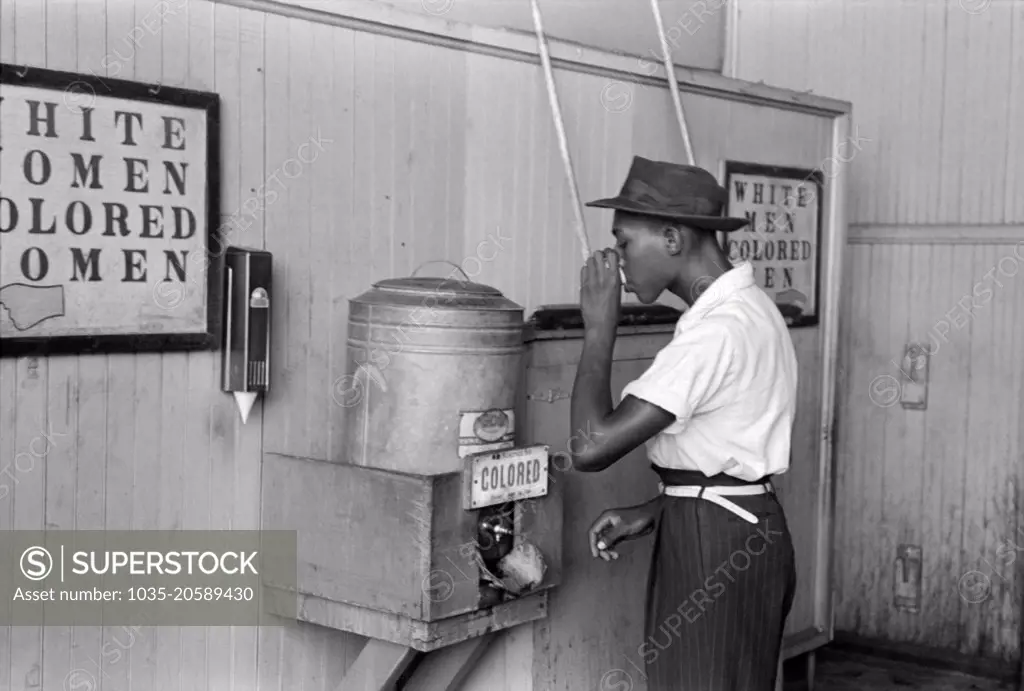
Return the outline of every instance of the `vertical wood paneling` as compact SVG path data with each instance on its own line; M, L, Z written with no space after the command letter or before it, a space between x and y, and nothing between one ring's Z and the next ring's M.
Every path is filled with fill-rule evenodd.
M49 363L38 358L19 358L13 364L11 382L15 392L13 424L4 428L14 441L14 453L7 457L5 466L14 477L6 480L11 492L11 530L42 530L45 524L45 463L33 455L30 444L48 424L46 399ZM12 689L40 684L43 668L43 628L35 627L10 627L9 660L9 683ZM27 4L19 1L14 8L14 60L31 66L46 64L46 6L42 3Z
M137 356L135 390L133 399L135 438L131 529L136 530L154 530L161 529L159 508L162 503L163 486L161 482L162 451L165 444L171 445L178 434L173 428L176 418L163 417L164 403L172 403L184 393L176 386L165 392L163 370L165 361L184 360L184 355L172 353L151 353ZM163 33L150 29L156 16L154 0L135 0L132 24L123 40L125 50L134 56L133 72L125 78L159 85L163 84ZM117 627L116 638L123 644L130 644L129 688L158 688L162 686L157 673L164 638L176 642L175 630L158 627L141 627L135 635L124 627Z
M969 342L962 330L953 328L950 320L945 316L956 302L969 280L971 248L941 247L934 253L932 267L946 279L938 283L926 310L934 316L936 333L943 327L947 333L936 338L937 351L932 357L932 381L941 382L941 391L929 402L928 417L929 428L932 432L926 440L924 454L933 459L936 472L932 477L933 484L928 490L933 509L929 514L937 519L939 526L939 543L930 581L927 586L933 603L928 621L934 626L933 640L942 647L954 647L958 644L959 622L961 599L953 595L947 587L949 576L964 573L961 561L964 527L964 458L966 442L967 399L970 383Z
M990 481L1001 474L992 466L1003 462L1005 458L993 458L994 451L989 438L992 425L999 425L993 410L1001 399L999 382L992 377L996 345L993 341L992 306L998 307L998 303L988 305L987 313L973 320L956 304L961 296L969 294L971 287L985 270L986 265L992 266L998 247L976 246L961 253L961 261L971 267L970 283L959 286L958 294L950 305L954 315L969 320L964 330L968 338L965 346L970 364L965 410L965 453L963 459L963 527L960 556L961 573L965 573L983 558L988 558L986 520L987 507L990 497L987 487ZM985 616L993 616L998 624L998 613L960 596L960 615L956 635L961 646L970 649L978 644L978 634Z
M347 277L351 279L361 261L351 248L355 237L363 235L354 226L354 207L355 166L353 157L355 121L355 97L354 35L352 31L332 30L322 36L331 45L331 89L327 109L333 114L322 123L323 136L330 141L327 152L320 155L329 163L330 189L324 190L331 204L326 231L330 244L326 251L330 252L330 282L326 296L329 313L329 352L323 402L327 439L326 458L341 458L343 438L337 431L343 410L333 398L335 381L345 375L345 345L347 337L348 302L333 289Z
M964 477L964 529L961 552L961 566L965 572L976 564L988 571L982 560L992 563L992 553L999 536L988 529L989 523L999 524L998 516L993 515L994 481L1005 481L997 467L1008 460L993 444L992 433L1000 424L1000 405L1005 397L1005 387L1001 385L1004 348L998 346L1006 340L994 340L998 335L997 315L1005 301L996 297L977 318L970 317L970 379L967 403L965 472ZM996 629L999 624L999 612L962 597L959 637L961 646L970 650L985 644L981 639L988 637L986 619L992 619ZM999 246L980 246L974 248L972 285L990 267L998 263ZM993 582L1007 575L1000 573L991 575ZM962 307L957 312L963 314Z
M1024 251L1019 260L1009 245L989 247L983 262L975 262L975 281L992 292L991 301L975 311L975 339L979 351L972 365L972 386L988 393L983 403L972 407L972 429L978 429L981 472L975 473L968 457L968 474L977 474L977 481L968 485L976 490L975 501L971 501L979 532L976 552L965 555L977 569L989 575L991 590L983 603L964 603L971 616L965 617L964 648L985 650L1006 660L1019 653L1020 597L1024 587L1014 576L1014 546L1024 546L1024 534L1019 532L1021 517L1017 497L1024 475L1018 443L1020 420L1020 356L1024 347L1018 336L1017 315L1022 306L1020 296L1024 294ZM983 303L987 294L982 292L978 303ZM988 275L997 280L996 284L989 283Z
M393 119L388 138L388 158L390 162L392 179L389 192L391 216L389 276L409 275L415 270L411 226L412 216L410 206L415 203L415 194L411 181L416 152L413 148L412 131L416 117L414 83L429 82L429 62L415 59L417 52L416 45L406 41L395 41L391 52L390 79L384 90L390 96ZM424 47L426 54L430 52L429 47Z
M186 454L187 443L189 390L184 384L188 382L189 356L180 354L166 354L162 364L162 401L160 420L168 421L160 447L158 477L156 481L160 486L157 525L162 529L181 530L185 524L183 513L186 470L195 460ZM166 14L157 29L162 53L160 83L170 87L181 87L186 84L189 66L188 60L182 59L182 47L188 48L188 12L186 6L178 6L173 13ZM184 668L191 662L184 655L184 641L191 629L161 627L152 630L156 643L156 657L154 665L155 690L160 691L172 691ZM146 11L153 12L155 7L151 2ZM156 39L151 34L146 39Z
M837 570L840 580L836 626L841 630L1006 660L1019 656L1019 600L1022 584L1013 580L1007 545L1020 526L1019 489L1022 477L1019 423L1021 418L1020 381L1024 378L1018 320L1024 286L1014 275L1024 262L1016 258L1013 246L884 246L851 246L850 301L842 366L848 370L849 387L840 400L842 416L837 452ZM906 342L924 342L931 350L927 411L905 411L897 404L886 407L870 400L888 402L876 377L895 376ZM900 543L917 544L923 548L922 609L917 616L894 611L892 600L894 547ZM887 309L880 315L873 307L884 300Z
M919 149L911 152L911 160L919 160L919 164L914 166L909 177L911 197L902 205L908 210L900 221L907 223L919 222L936 223L945 217L941 211L939 186L936 182L942 154L941 142L945 119L935 115L943 112L945 77L944 67L948 51L945 28L946 14L943 4L929 4L922 12L925 52L925 58L919 84L928 84L929 88L916 88L913 93L915 101L922 103L923 113L928 116L915 118L919 125ZM883 130L880 124L873 129L881 137ZM886 122L884 131L889 131L895 124ZM864 194L870 194L870 189L865 186Z
M264 132L266 204L264 212L266 249L273 254L275 261L275 292L290 296L295 275L302 270L288 262L289 242L285 231L289 225L289 187L282 175L281 166L290 157L288 97L289 93L290 21L283 17L268 14L265 21L265 97L264 113L266 121L275 124ZM267 414L265 435L267 450L279 451L287 446L289 416L278 416L273 414L275 400L295 401L302 396L302 384L295 375L296 361L303 353L288 347L292 332L291 313L294 309L292 300L282 300L277 309L271 336L272 353L281 353L276 359L277 367L271 369L271 386L275 394L264 403ZM300 342L295 345L301 349L304 343Z
M1007 588L999 606L1002 613L1001 644L1004 650L1015 650L1024 669L1024 652L1021 648L1021 631L1024 626L1024 616L1018 604L1024 599L1024 584L1019 577L1024 571L1020 548L1024 548L1024 470L1024 426L1018 422L1024 418L1024 367L1017 358L1010 378L1009 402L1005 410L1007 429L1008 448L1007 455L1011 462L1018 469L1016 482L1007 482L996 486L1005 508L1004 514L1008 514L1008 535L1001 547L1014 547L1017 579L1014 593L1009 593ZM1018 318L1024 308L1024 262L1024 245L1017 243L1011 251L1021 270L1015 277L1012 293L1013 299L1007 301L1006 311L1016 316L1006 321L1012 325L1013 347L1008 356L1024 352L1024 321ZM1012 564L1007 564L1007 571L1013 577ZM1008 559L1004 553L998 557ZM1024 95L1024 89L1017 92Z
M0 469L4 478L0 485L0 530L14 530L13 515L14 506L12 478L16 476L17 445L15 435L10 432L0 436L0 456L3 460ZM14 430L16 425L17 379L16 371L17 360L0 360L0 426L6 430ZM0 671L0 690L9 691L13 688L13 627L3 626L0 630ZM6 560L14 559L14 554L9 551L1 556ZM3 604L5 613L9 613L11 604Z
M17 441L13 433L0 434L0 471L3 475L3 479L0 483L0 530L14 530L14 513L13 478L17 477L16 465L18 450ZM17 378L17 360L3 358L0 362L0 426L5 430L14 430L17 423L17 403L18 399ZM14 627L4 626L0 628L0 690L9 691L15 688L14 663ZM8 553L3 555L4 561L13 559L15 555ZM2 606L6 612L10 611L10 604L6 603Z
M74 443L78 433L78 357L71 356L51 359L49 365L49 387L47 393L47 429L40 430L40 434L53 438L53 443L46 439L35 448L44 456L36 461L44 466L46 489L45 524L47 529L70 530L75 529L75 479L78 463L78 450ZM49 625L43 628L41 688L60 688L73 666L72 657L74 634L72 627ZM77 68L76 39L76 25L74 21L60 23L48 21L46 25L46 64L56 69L73 71ZM60 3L47 1L47 14L59 11L75 14L78 8L75 0ZM67 110L74 112L74 108L68 105ZM44 623L48 619L44 608ZM64 114L60 108L58 117Z
M239 86L238 146L235 152L239 162L237 207L222 206L222 211L234 214L241 222L244 218L245 229L233 243L258 248L265 247L263 222L257 192L265 182L263 136L266 126L264 110L263 14L244 10L238 12L236 46ZM224 477L232 492L234 511L231 528L252 530L260 527L259 501L261 480L264 415L263 397L251 412L249 422L242 427L231 401L221 401L235 421L236 430L240 432L233 477ZM258 688L258 662L260 631L257 627L234 627L232 631L232 681L234 691L245 691Z
M859 558L863 551L859 520L850 520L851 517L862 517L865 524L870 525L867 496L862 488L870 451L862 446L869 440L866 415L861 417L848 416L839 420L839 439L843 439L845 430L850 430L845 438L858 441L856 458L851 457L849 444L836 444L837 483L841 486L848 485L850 490L837 493L837 507L848 506L840 515L846 516L847 530L842 532L847 550L835 549L836 572L846 577L838 606L844 602L863 603L867 601L865 594L868 588L867 565ZM849 298L852 308L850 321L857 325L852 331L848 347L839 348L841 352L850 353L846 368L850 387L847 401L856 401L858 405L872 405L871 393L875 385L875 376L871 363L863 361L854 354L866 348L870 337L864 320L871 310L870 291L874 283L870 277L871 247L849 247L852 268L847 284L864 286L860 300ZM845 611L859 626L863 626L867 616L862 607L849 606ZM844 624L837 615L837 627Z
M1024 195L1019 194L1019 190L1024 188L1024 129L1013 124L1024 122L1024 3L1012 3L1011 16L1005 16L1005 21L1011 26L1009 50L1010 57L1009 84L1006 100L1008 112L1007 121L1009 125L1006 137L1000 139L1004 141L1007 171L1003 195L1004 219L1008 222L1014 219L1024 218ZM994 182L993 189L998 190L998 182Z
M985 301L983 290L998 290L988 272L1001 261L1013 271L1011 245L851 245L842 331L837 448L837 627L844 631L1008 660L1020 657L1019 643L1007 629L1020 626L1020 610L1007 593L1021 591L1021 583L992 577L992 594L978 604L957 594L959 579L970 570L992 575L982 558L999 567L995 553L1020 521L1019 488L1024 477L1019 447L1021 344L1014 334L1020 278L1002 278L1009 288ZM1024 216L1018 193L1024 138L1019 125L1024 108L1024 5L995 1L973 15L956 3L898 3L887 10L868 2L819 3L802 8L807 24L787 20L787 0L740 0L738 77L852 100L855 130L868 139L850 164L849 213L852 224L1014 224ZM905 345L911 341L933 343L927 411L877 404L894 380ZM897 544L920 544L924 551L921 613L898 613L893 607L893 563Z
M183 514L186 529L209 529L212 524L213 507L220 499L210 480L214 463L212 456L215 452L213 411L210 404L210 389L215 387L219 368L214 357L207 353L188 354L188 416L186 426L186 457L192 459L184 475ZM185 9L187 21L188 53L187 87L200 90L214 91L216 83L214 7L207 3L190 0ZM181 685L204 690L214 688L210 681L209 665L213 658L224 653L211 648L211 630L205 627L186 627L181 629Z
M289 294L297 277L301 279L301 268L288 262L289 245L285 232L289 225L289 187L282 175L281 165L289 158L290 122L289 116L290 20L269 14L265 19L264 64L266 72L264 113L267 123L276 123L264 132L266 202L265 217L265 248L274 254L275 262L274 280L278 294ZM288 347L292 331L291 313L294 308L292 300L283 300L279 305L271 335L273 353L278 353L276 373L272 370L272 387L277 395L268 398L265 408L267 414L264 435L268 449L286 444L289 419L274 415L273 400L296 401L302 394L302 384L295 375L297 359L302 357L302 343L298 344L298 350ZM287 677L297 678L302 650L296 654L290 632L295 626L260 631L259 688L281 690Z
M857 129L872 140L852 169L850 223L1014 223L1024 218L1018 200L1019 160L1023 160L1017 116L1024 105L1021 77L1021 3L993 2L977 15L966 12L959 3L907 2L883 8L876 3L859 1L797 4L784 0L740 0L738 78L851 100Z
M934 550L938 543L933 521L928 519L925 505L928 480L932 465L921 452L930 433L927 415L909 411L903 417L902 448L898 447L891 463L902 466L903 471L899 478L902 486L891 488L901 498L897 505L899 521L898 544L922 545L925 562L924 567L933 562ZM935 324L934 315L913 307L917 305L926 305L936 284L932 269L933 247L924 246L908 252L910 259L909 273L905 274L909 286L908 301L893 312L905 318L905 322L895 324L905 342L917 341L932 349L926 335ZM898 634L902 640L920 643L921 630L917 623L918 616L905 613L897 616L899 623ZM895 353L897 363L902 367L901 350ZM929 569L922 568L923 578L928 578ZM900 371L892 371L893 376L902 376ZM936 391L930 390L929 395L938 395Z
M13 513L14 505L12 478L15 474L15 462L18 449L14 433L0 434L0 530L12 530L14 526ZM14 430L16 425L17 403L17 360L0 358L0 430ZM16 62L16 17L17 9L15 0L0 0L0 61L11 63ZM14 688L13 649L13 629L8 626L0 626L0 691L10 691ZM8 560L13 558L13 554L2 554L0 558ZM10 604L3 604L4 611L9 611Z
M314 119L322 116L311 109L311 82L313 71L311 48L312 24L290 19L287 36L287 92L276 97L284 97L287 113L282 129L282 172L286 189L288 227L268 227L268 237L278 238L277 247L287 246L282 258L286 267L288 279L284 286L289 303L288 316L285 326L291 363L289 378L295 382L294 396L288 399L291 410L285 440L288 448L302 454L309 454L310 447L308 379L310 351L316 346L310 341L310 307L312 300L310 269L310 229L311 188L310 171L304 166L296 175L291 160L296 157L298 146L313 133Z
M523 92L529 106L528 115L530 136L528 141L529 161L523 194L524 202L527 211L526 220L527 227L539 229L545 228L545 221L547 217L548 197L545 192L536 190L539 184L542 190L547 190L549 182L549 145L553 124L550 116L543 106L546 96L539 84L532 88L524 87ZM527 272L535 271L539 274L535 280L528 282L529 288L517 297L508 296L519 302L526 300L537 305L545 294L545 264L548 260L547 256L536 250L535 245L540 238L541 232L527 234L525 242L520 242L516 250L522 249L529 259L530 266L524 268ZM469 68L468 90L474 82L473 69L478 62L474 57L469 58ZM472 108L477 101L468 97L474 92L468 91L467 96ZM529 77L524 74L522 78L525 85L530 83ZM472 147L467 147L467 157L471 155ZM467 195L467 204L474 197Z
M512 86L503 96L509 125L510 140L519 144L507 152L509 163L502 177L506 192L502 199L502 211L493 227L480 227L474 232L468 228L466 233L467 255L474 257L473 268L482 272L484 264L494 265L493 272L496 280L505 285L516 285L515 277L528 269L527 239L529 235L529 227L524 221L528 211L520 202L528 194L529 184L526 174L530 149L529 113L531 104L524 86L529 83L528 74L521 69L510 74L508 84ZM481 262L480 268L476 269L476 261Z
M333 238L341 229L333 224L335 189L334 177L336 150L323 154L313 148L311 153L304 153L304 157L311 160L308 165L311 184L310 207L309 279L311 298L309 313L309 350L306 388L308 398L309 454L317 458L329 458L332 404L331 393L331 362L335 344L332 337L334 315L332 292L338 253L333 251ZM340 136L331 125L332 118L322 116L332 111L334 75L330 69L314 70L311 88L311 134L315 137L317 132L334 141ZM332 38L335 31L326 26L312 26L311 59L313 65L334 65Z
M885 409L886 421L881 438L881 458L885 461L879 474L880 523L877 538L880 572L888 577L879 578L876 583L877 601L884 602L891 599L893 590L892 567L897 548L904 536L904 515L913 515L912 497L916 484L908 484L905 475L907 465L904 442L908 413L898 404ZM891 353L889 361L883 363L880 371L898 375L903 351L908 337L906 330L907 317L906 310L892 307L884 314L878 314L875 318L881 328L880 353ZM910 247L899 247L886 255L884 263L889 274L883 278L889 291L899 291L904 279L914 270ZM883 630L900 628L903 616L888 606L876 612L876 627Z
M107 356L78 356L79 426L73 441L78 453L75 495L76 519L74 528L78 530L99 530L104 528L106 520L106 461L108 453L108 442L105 433L98 433L106 427L109 382L107 378L108 360ZM95 4L83 1L78 3L75 23L76 31L77 68L80 73L106 75L102 61L106 54L105 17L103 13L95 11ZM71 681L89 681L101 678L100 664L103 641L103 630L101 626L80 626L73 629L73 645L69 673ZM88 99L80 105L88 105Z
M939 178L938 197L940 218L963 220L961 205L967 191L963 185L964 170L969 166L967 139L964 135L969 120L968 105L965 101L968 78L978 78L967 70L967 64L971 49L978 50L968 42L968 24L973 18L962 11L958 4L946 3L945 29L947 46L944 58L942 117L942 136L938 143L942 153L938 173Z
M858 387L862 379L852 372L851 347L839 348L837 365L836 410L844 410L859 393L864 396L864 389ZM850 427L846 420L837 419L835 427L834 462L834 476L837 486L844 482L852 483L858 466L850 462L844 453L847 447L843 442L847 437L858 438L858 430ZM849 599L849 591L857 582L856 575L852 572L853 564L841 551L833 549L833 590L837 603L845 602ZM834 507L834 534L835 544L850 544L850 517L853 512L850 500L851 494L836 493ZM856 281L862 262L860 258L866 248L851 245L846 251L842 271L844 282ZM849 327L853 317L840 319L838 338L840 343L853 344L858 334ZM841 294L839 305L843 314L852 315L855 308L850 290Z
M18 358L16 367L17 395L16 421L13 428L16 450L13 464L16 479L12 481L14 502L13 529L37 531L45 528L44 512L46 504L45 459L37 456L32 447L37 446L41 429L46 429L49 423L46 398L48 385L49 363L38 358ZM16 688L23 684L29 687L39 684L44 663L43 630L41 626L12 627L11 666L11 684Z

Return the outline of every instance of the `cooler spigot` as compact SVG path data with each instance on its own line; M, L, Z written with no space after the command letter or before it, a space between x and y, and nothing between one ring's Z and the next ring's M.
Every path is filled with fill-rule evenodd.
M501 518L499 517L492 517L483 520L480 524L481 530L493 533L498 541L500 541L506 536L513 536L513 530L502 525Z

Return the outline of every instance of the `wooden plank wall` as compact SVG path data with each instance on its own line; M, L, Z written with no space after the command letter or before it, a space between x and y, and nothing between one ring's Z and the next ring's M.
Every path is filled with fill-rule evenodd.
M738 58L733 76L852 101L855 129L865 141L861 150L849 152L851 245L847 252L844 317L842 322L837 451L837 630L854 634L1010 662L1021 657L1019 633L1024 586L1014 575L1014 562L1024 554L1024 506L1024 216L1024 3L1001 0L893 3L885 9L871 2L794 3L783 0L741 0L737 34ZM906 342L924 342L932 352L928 410L904 410L889 393ZM918 615L893 608L894 560L901 543L923 548L922 606Z
M258 529L263 413L259 403L243 427L231 398L219 392L219 352L0 359L0 469L4 474L0 503L0 529ZM208 2L176 0L4 0L0 6L0 59L9 62L218 92L222 97L222 210L225 221L239 212L262 184L275 173L287 188L309 187L310 170L303 170L301 184L283 176L280 166L318 131L271 110L287 103L287 73L271 72L277 91L265 88L264 72L283 64L263 48L288 33L288 22ZM179 688L242 691L297 688L338 678L360 646L333 644L338 634L294 626L276 628L218 627L46 627L0 627L0 690L52 689L61 691L97 689L159 691ZM248 230L231 238L240 244L264 247L267 228L286 234L297 203L286 199L247 216ZM308 45L309 27L293 45ZM282 127L264 128L269 117L277 118ZM311 71L307 65L301 79L308 85ZM308 211L297 216L311 224Z
M494 285L531 311L541 304L576 301L579 253L569 229L573 216L538 66L201 0L0 0L0 60L22 64L218 92L222 99L222 220L232 228L228 241L274 251L276 289L285 297L274 317L272 393L242 426L231 398L218 391L219 353L127 355L0 359L0 473L0 529L252 529L260 526L261 456L266 451L327 458L339 452L339 407L332 387L343 374L348 299L381 278L408 274L423 261L442 258L458 262L477 280ZM332 691L364 643L360 638L311 626L288 625L277 628L144 628L132 633L118 627L0 628L0 691L34 689L293 691ZM681 162L683 155L667 90L649 87L632 90L601 77L559 71L558 82L582 195L589 199L617 190L633 153ZM683 95L692 114L698 161L715 171L725 156L815 167L826 153L831 130L825 119ZM534 632L524 626L490 648L467 684L468 689L529 691ZM608 211L586 210L593 246L611 245ZM53 438L44 455L32 456L45 433ZM818 431L810 420L805 435L812 448ZM805 346L814 351L817 331L807 331ZM733 124L730 138L719 137L722 122ZM442 265L424 270L445 276L449 270ZM116 660L108 651L128 647Z

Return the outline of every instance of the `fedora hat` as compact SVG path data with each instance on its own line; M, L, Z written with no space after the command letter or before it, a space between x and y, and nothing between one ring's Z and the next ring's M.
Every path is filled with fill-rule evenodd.
M632 213L674 220L686 225L707 230L729 232L741 228L750 222L747 218L722 217L722 213L728 194L711 173L699 167L651 160L635 156L625 182L618 196L589 202L588 207L608 208Z

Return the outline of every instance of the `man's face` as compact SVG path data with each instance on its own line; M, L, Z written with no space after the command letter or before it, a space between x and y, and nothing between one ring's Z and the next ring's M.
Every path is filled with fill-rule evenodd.
M675 274L675 260L670 233L666 233L666 228L670 226L669 222L650 217L638 216L615 212L612 231L617 241L616 247L626 279L625 291L635 294L642 304L652 304L669 285Z

